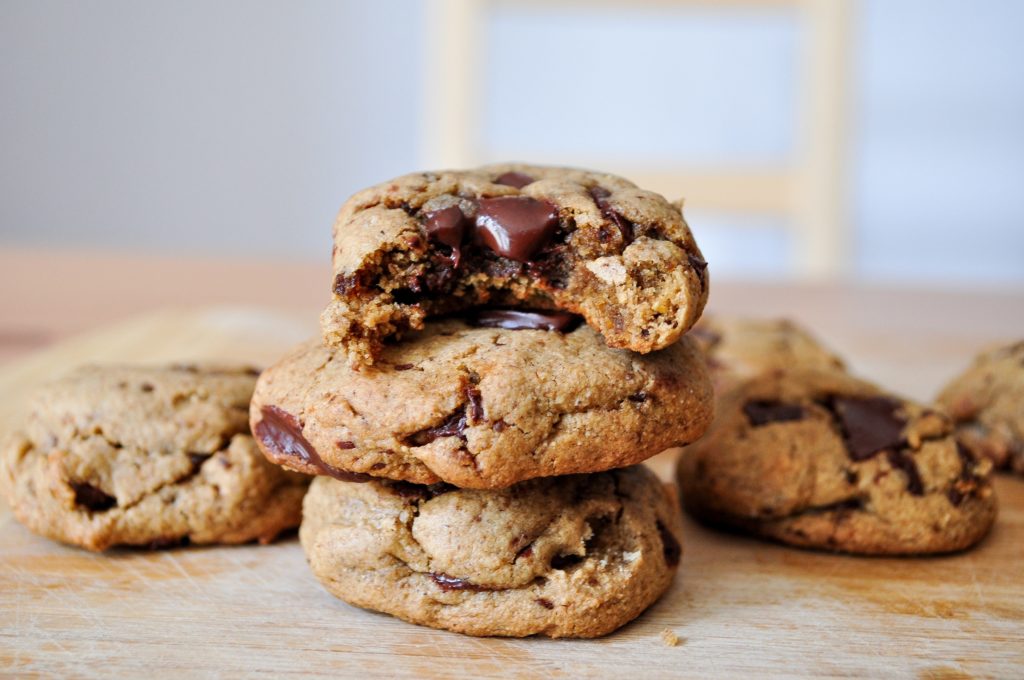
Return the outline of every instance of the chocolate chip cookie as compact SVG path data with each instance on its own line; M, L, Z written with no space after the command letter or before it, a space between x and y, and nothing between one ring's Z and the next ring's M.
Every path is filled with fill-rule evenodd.
M721 393L740 382L767 372L798 367L825 370L845 370L845 363L841 358L818 342L808 330L788 319L757 319L737 317L704 316L690 333L706 357L716 391Z
M593 330L562 315L489 311L461 319L436 320L401 343L385 346L375 366L354 370L341 352L314 341L301 345L261 375L251 406L251 426L260 446L271 460L297 471L332 475L341 479L364 479L369 475L425 484L443 481L465 488L499 488L533 477L599 471L639 462L671 446L693 441L705 431L713 412L711 385L700 354L686 337L668 348L645 356L608 348Z
M949 384L937 398L937 403L948 411L955 423L957 436L961 443L977 456L991 459L998 469L1012 470L1019 474L1024 474L1024 341L982 353L964 373Z
M582 315L610 346L645 353L672 345L699 318L708 296L707 266L678 206L617 176L574 169L519 165L495 165L472 170L415 173L358 192L344 204L334 226L333 299L321 316L324 342L344 348L353 364L371 364L380 353L386 339L423 326L425 318L486 304L566 311Z
M240 543L256 539L267 543L283 530L299 525L302 499L310 478L280 469L266 460L250 437L247 419L249 399L256 381L256 372L241 367L183 366L155 368L86 366L38 390L31 402L31 411L23 430L11 436L0 455L0 485L18 520L35 533L95 551L118 545L161 547L186 543Z
M636 466L603 473L531 480L503 490L462 490L443 484L425 486L378 480L362 484L317 477L305 501L300 539L314 573L328 591L350 604L387 613L418 624L479 636L595 637L611 632L639 615L669 587L682 553L681 517L675 496L645 467Z
M991 462L980 460L954 440L952 422L943 414L888 395L874 386L837 371L794 370L769 373L739 385L720 400L715 422L703 440L684 450L677 473L686 508L699 518L798 546L866 554L920 554L953 551L969 547L984 537L996 517L996 501L990 478Z

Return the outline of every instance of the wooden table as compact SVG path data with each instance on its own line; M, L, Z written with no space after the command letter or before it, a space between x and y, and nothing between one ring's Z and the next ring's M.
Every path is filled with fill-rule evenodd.
M673 589L638 620L606 638L593 641L475 639L418 627L348 606L327 595L312 578L294 538L269 547L205 548L155 552L117 551L101 556L51 543L23 530L0 503L0 673L96 677L210 675L552 676L689 677L856 675L936 678L1024 677L1024 481L1003 477L997 483L1002 510L995 530L977 549L960 555L920 559L865 559L801 551L710 531L688 521L683 565ZM40 380L86 360L152 361L209 357L268 363L289 345L314 332L328 277L326 264L221 262L19 251L0 253L0 359L0 428L17 420L24 392ZM925 400L979 348L991 342L1024 337L1024 291L927 291L838 286L760 285L715 281L711 308L721 313L786 314L807 324L848 358L856 371L895 390ZM664 646L659 633L668 627L682 639L677 647ZM672 451L652 461L659 474L669 474Z

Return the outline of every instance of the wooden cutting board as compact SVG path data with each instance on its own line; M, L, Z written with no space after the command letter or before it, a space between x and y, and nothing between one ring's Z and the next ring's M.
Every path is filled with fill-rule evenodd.
M420 627L350 607L327 594L312 577L294 537L267 547L201 548L153 552L126 550L97 555L53 543L24 531L0 502L0 674L86 677L208 675L446 677L515 676L582 677L892 676L917 678L1024 677L1024 481L1003 477L996 482L1002 508L996 529L977 549L957 556L909 559L856 558L796 550L705 529L687 520L683 567L670 591L636 621L606 638L590 641L476 639ZM285 315L250 308L163 311L65 342L0 371L0 426L17 419L24 393L36 383L84 361L157 361L206 358L236 359L264 364L315 330L315 311ZM899 345L864 341L899 326L899 320L858 335L823 305L819 321L856 366L884 367L891 383L922 398L966 360L965 348L1002 329L989 327L968 340L954 333L929 344L924 357ZM652 466L667 479L674 451L652 460ZM660 635L666 628L679 637L679 645L668 647Z

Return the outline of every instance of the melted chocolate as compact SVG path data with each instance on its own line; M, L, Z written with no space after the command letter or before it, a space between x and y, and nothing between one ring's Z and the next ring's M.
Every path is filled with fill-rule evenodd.
M92 512L102 512L110 509L116 506L117 502L116 498L107 494L100 489L86 482L72 482L70 485L75 494L75 504L83 507Z
M884 450L894 450L903 443L902 431L907 421L897 413L901 406L899 402L887 397L872 397L864 398L835 396L831 401L831 407L841 426L844 442L851 460L862 461L868 459Z
M477 242L489 248L498 255L521 262L527 262L548 242L559 226L557 207L550 203L525 196L507 196L480 200L476 222L475 235Z
M496 179L494 183L514 187L520 189L534 182L534 178L524 173L511 171L502 174Z
M635 231L634 224L619 213L613 208L607 199L612 194L606 189L599 186L595 186L590 191L591 196L605 218L615 224L619 231L624 245L629 245L635 239Z
M455 436L463 437L467 422L467 411L465 407L454 413L442 424L412 433L405 438L405 443L415 447L427 445L439 438Z
M765 425L770 423L796 421L804 419L804 409L798 404L788 404L780 402L760 400L747 402L742 408L752 426L756 427Z
M581 323L581 317L565 312L554 311L548 312L535 312L512 310L482 310L468 318L469 323L474 326L515 330L521 330L526 329L556 331L564 333L571 332Z
M362 473L354 473L338 469L324 462L312 444L303 436L301 426L295 416L275 406L271 405L261 407L262 420L254 427L254 434L267 450L272 452L277 456L296 458L315 469L317 473L333 477L342 481L363 482L369 481L372 477Z
M458 267L461 257L461 246L467 227L469 223L462 211L456 204L447 208L429 212L425 214L423 223L429 237L434 240L449 247L452 251L451 258L453 266Z
M903 449L888 449L886 452L887 458L892 468L900 470L907 476L907 489L910 494L917 496L922 496L924 492L923 482L920 476L918 468L915 461L910 453Z
M481 591L496 590L496 588L475 584L467 580L446 575L442 573L431 573L430 575L433 581L444 591Z

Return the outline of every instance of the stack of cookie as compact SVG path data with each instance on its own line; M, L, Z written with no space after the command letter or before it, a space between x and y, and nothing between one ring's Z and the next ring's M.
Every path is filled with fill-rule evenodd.
M678 207L617 177L574 170L523 166L493 166L471 171L412 174L358 193L345 204L335 226L333 299L321 317L323 337L298 347L261 375L251 406L251 426L266 456L287 468L317 475L306 498L300 538L316 577L338 598L418 623L478 635L589 637L605 634L634 618L668 587L681 557L681 521L677 500L640 462L664 449L696 440L712 419L712 391L701 354L684 334L701 314L708 295L706 266Z
M863 554L905 555L948 552L967 548L982 539L995 521L996 501L990 477L991 461L978 458L956 439L952 421L944 413L895 396L848 373L844 362L793 322L706 318L694 332L707 356L719 397L715 423L700 442L686 448L677 471L685 507L699 519L798 546Z

